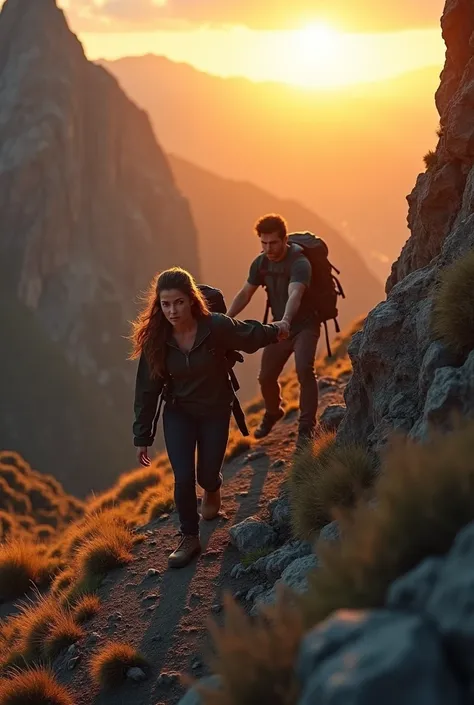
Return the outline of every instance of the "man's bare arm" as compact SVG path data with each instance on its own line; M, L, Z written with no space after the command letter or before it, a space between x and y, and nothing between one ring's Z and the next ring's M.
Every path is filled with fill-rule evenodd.
M288 291L289 295L282 321L287 322L289 326L299 309L306 287L305 285L297 282L289 283Z
M237 294L231 304L228 310L227 315L232 318L236 316L243 310L244 310L252 298L258 288L258 286L251 285L250 283L246 282L242 288Z

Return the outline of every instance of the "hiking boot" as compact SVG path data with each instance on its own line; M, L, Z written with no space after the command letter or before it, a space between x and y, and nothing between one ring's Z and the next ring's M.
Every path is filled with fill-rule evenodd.
M201 552L201 546L199 536L191 535L182 535L180 542L177 548L169 555L168 564L170 568L182 568L189 564L193 558Z
M274 426L284 415L284 410L280 409L278 415L273 415L266 413L264 415L260 425L254 432L254 437L258 439L262 438L266 436L270 433Z
M201 508L201 515L203 519L209 521L215 519L218 515L221 505L221 493L220 488L214 492L209 492L205 491L202 499Z

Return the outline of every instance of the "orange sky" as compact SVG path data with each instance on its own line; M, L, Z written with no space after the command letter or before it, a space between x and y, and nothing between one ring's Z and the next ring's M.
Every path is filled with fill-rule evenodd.
M377 80L426 66L443 66L445 48L438 25L445 0L296 0L145 0L58 0L58 4L65 10L71 27L79 36L90 59L113 58L152 53L188 63L201 70L221 76L242 76L255 80L283 81L302 86L334 89L344 85Z

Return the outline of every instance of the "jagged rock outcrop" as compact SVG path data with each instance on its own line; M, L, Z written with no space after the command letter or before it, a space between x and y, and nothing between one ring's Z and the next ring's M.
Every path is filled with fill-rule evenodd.
M341 442L366 440L369 446L380 449L392 431L401 431L418 440L425 440L431 426L445 427L451 412L456 411L465 416L474 414L474 353L466 357L453 355L433 335L431 323L433 297L444 269L474 247L474 120L472 114L474 67L474 6L466 0L448 0L442 20L443 35L447 44L446 62L436 100L441 120L439 143L426 173L419 176L414 190L409 198L409 223L411 235L387 283L387 298L369 314L363 330L355 335L349 349L354 372L345 392L347 411L337 433Z
M130 409L134 367L126 359L128 347L124 339L136 310L137 297L157 270L178 263L200 276L196 233L188 204L177 189L167 161L154 136L148 116L128 99L108 71L87 61L81 45L69 29L64 16L54 0L7 0L0 15L0 277L5 291L32 312L50 340L58 346L74 369L97 388L97 405L115 412L120 408L122 436L129 441ZM13 445L40 469L55 473L54 447L50 459L46 448L41 456L30 450L23 436L18 439L10 429L21 426L21 418L15 423L0 423L0 445ZM80 468L80 449L88 445L86 437L77 437L77 420L70 414L75 434L73 443L62 428L61 443L71 475ZM102 472L108 456L106 452L95 467ZM37 409L38 427L28 431L41 433L41 410ZM17 391L28 405L28 388ZM44 376L54 375L54 370L44 369ZM8 407L8 399L2 399L2 406Z

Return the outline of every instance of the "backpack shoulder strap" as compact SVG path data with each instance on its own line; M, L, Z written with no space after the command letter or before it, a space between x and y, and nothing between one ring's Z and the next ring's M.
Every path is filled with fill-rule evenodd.
M244 359L240 352L226 349L220 342L216 333L215 319L213 320L212 313L209 322L210 334L206 340L206 344L210 352L224 362L233 396L232 407L232 412L237 425L243 436L250 436L246 423L245 416L236 393L240 387L238 380L233 369L233 365L238 361L243 363Z

